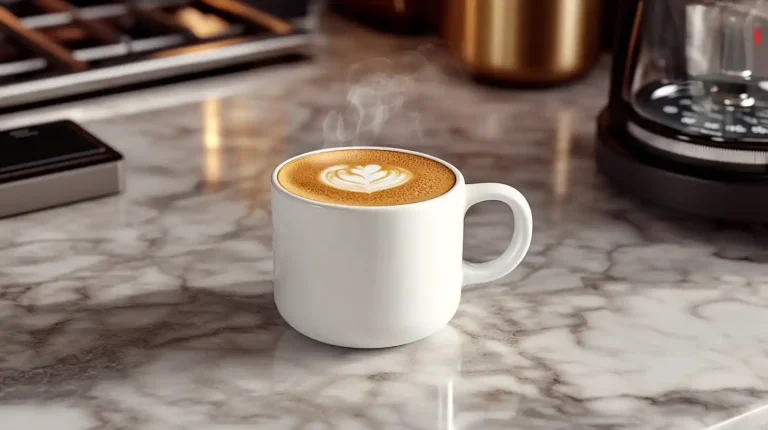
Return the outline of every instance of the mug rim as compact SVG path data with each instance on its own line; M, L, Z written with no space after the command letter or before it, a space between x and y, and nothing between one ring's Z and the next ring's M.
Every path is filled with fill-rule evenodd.
M446 198L451 194L455 193L460 184L464 185L465 181L459 169L446 161L434 156L416 151L392 147L380 146L350 146L344 147L325 148L311 151L296 155L280 163L273 171L271 178L272 189L282 194L307 204L323 207L343 210L362 211L384 211L399 210L433 202ZM279 172L286 164L303 157L318 153L340 151L343 150L379 150L406 153L423 157L440 163L447 167L454 173L456 180L454 184L449 190L442 194L433 198L416 202L395 205L375 206L360 206L321 202L303 197L290 192L286 189L278 182L277 177Z

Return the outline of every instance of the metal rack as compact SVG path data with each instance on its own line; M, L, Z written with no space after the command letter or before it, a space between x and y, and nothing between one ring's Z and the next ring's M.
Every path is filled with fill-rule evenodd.
M0 108L5 108L165 78L289 54L305 53L310 41L308 34L297 26L238 0L0 0Z

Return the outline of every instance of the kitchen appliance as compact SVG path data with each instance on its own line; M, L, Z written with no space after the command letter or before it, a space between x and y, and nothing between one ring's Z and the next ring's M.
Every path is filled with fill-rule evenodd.
M683 211L723 220L768 222L768 0L627 0L621 1L608 107L599 116L596 155L599 169L617 186L648 201Z
M530 85L548 85L562 83L578 77L589 71L598 58L602 45L601 33L602 29L601 16L605 0L445 0L441 34L447 48L474 77L490 82Z
M308 10L309 0L287 0L279 2L264 0L0 0L0 109L11 110L26 105L171 78L267 59L287 58L291 55L305 55L310 42L309 31L301 24Z

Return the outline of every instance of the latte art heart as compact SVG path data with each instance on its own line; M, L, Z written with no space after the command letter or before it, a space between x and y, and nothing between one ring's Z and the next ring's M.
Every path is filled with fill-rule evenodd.
M383 148L340 148L310 153L288 161L276 173L277 182L285 191L298 197L321 203L366 207L384 207L416 203L436 198L452 190L456 184L457 176L449 166L431 158L418 154Z
M342 190L372 194L372 193L397 187L402 185L409 181L413 175L408 170L397 167L382 168L382 166L375 164L368 164L370 165L360 166L338 165L328 168L321 172L320 178L323 183L329 186Z

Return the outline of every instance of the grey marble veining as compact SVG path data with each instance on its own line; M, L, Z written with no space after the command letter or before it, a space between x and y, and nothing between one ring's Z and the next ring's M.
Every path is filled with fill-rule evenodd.
M429 339L402 347L378 351L353 351L321 345L292 332L277 314L271 296L271 229L268 178L272 168L286 157L329 144L322 134L331 112L346 112L350 67L375 57L399 58L424 42L375 35L345 24L331 23L317 60L37 111L30 115L0 118L3 127L63 116L73 117L126 155L129 188L119 196L0 221L0 424L4 430L57 428L63 430L120 429L431 429L760 430L768 424L768 340L768 232L762 226L734 226L698 220L638 204L615 192L595 171L592 142L595 116L606 100L608 59L585 79L565 87L539 91L498 90L472 84L436 58L407 90L406 101L375 137L374 144L408 147L440 156L460 167L469 182L494 181L516 185L532 203L535 219L534 243L522 267L501 281L465 290L459 311L449 327ZM510 216L500 205L486 204L472 209L467 219L465 254L470 260L485 260L499 254L511 234Z

